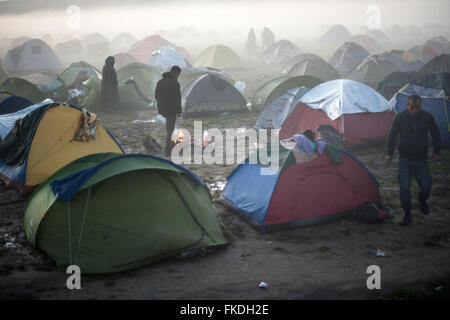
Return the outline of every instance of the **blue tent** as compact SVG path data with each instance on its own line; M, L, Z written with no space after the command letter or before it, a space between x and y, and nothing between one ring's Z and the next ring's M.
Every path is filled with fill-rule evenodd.
M434 117L441 135L442 147L450 148L450 99L443 94L443 90L422 87L415 85L409 85L396 94L391 101L391 103L397 113L407 109L407 100L409 95L416 94L420 94L422 101L422 109L431 113Z
M17 96L6 96L0 98L0 115L2 115L16 112L32 105L33 103L27 99Z

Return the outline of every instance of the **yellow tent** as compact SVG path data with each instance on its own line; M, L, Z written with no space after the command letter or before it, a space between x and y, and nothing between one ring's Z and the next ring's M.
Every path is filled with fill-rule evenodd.
M90 127L80 125L86 121L93 121L96 115L87 113L85 115L81 109L66 105L48 102L29 107L13 114L0 116L0 133L2 140L13 130L17 120L21 119L19 133L17 137L17 141L4 152L0 153L0 174L5 181L21 189L32 187L40 184L46 180L62 167L79 158L101 152L123 153L121 147L107 131L97 122L93 122Z
M220 69L230 69L243 67L242 62L237 54L233 50L226 46L218 44L209 47L202 52L196 60L192 66L199 67L210 67Z

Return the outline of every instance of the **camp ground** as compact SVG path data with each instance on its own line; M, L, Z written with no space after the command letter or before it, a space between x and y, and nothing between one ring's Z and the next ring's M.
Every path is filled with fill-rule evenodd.
M63 300L149 300L144 315L151 316L164 306L161 318L227 318L225 307L210 300L235 300L246 309L268 305L269 316L259 315L255 319L289 319L310 314L302 300L368 300L407 299L446 300L450 299L450 32L448 0L418 1L277 1L273 0L205 1L85 1L0 1L0 299ZM338 318L338 310L318 301L311 314L329 309ZM14 308L13 315L30 309L36 318L39 302L31 308ZM402 315L418 305L402 305ZM391 315L382 304L373 308ZM402 135L394 137L393 122ZM197 300L173 303L158 300ZM421 111L414 115L420 97ZM121 308L128 314L138 308ZM346 307L345 316L356 314Z

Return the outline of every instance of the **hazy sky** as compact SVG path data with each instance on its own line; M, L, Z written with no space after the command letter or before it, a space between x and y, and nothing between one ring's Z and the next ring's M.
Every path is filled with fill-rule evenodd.
M297 37L314 32L320 25L344 24L353 32L357 32L368 20L367 8L371 5L378 5L380 12L381 29L385 29L396 23L403 26L414 24L421 26L432 23L436 23L448 26L448 14L450 7L450 0L425 1L421 0L341 0L337 1L325 0L247 0L243 1L231 0L107 0L0 0L0 37L16 37L21 35L38 36L49 33L55 36L71 33L78 36L96 31L111 37L123 31L129 31L139 38L155 32L160 29L173 30L178 28L191 26L201 32L212 31L238 35L247 33L250 27L260 28L267 26L280 35L296 35ZM73 29L74 24L68 26L68 19L73 18L74 11L67 13L67 9L71 4L80 7L80 28Z

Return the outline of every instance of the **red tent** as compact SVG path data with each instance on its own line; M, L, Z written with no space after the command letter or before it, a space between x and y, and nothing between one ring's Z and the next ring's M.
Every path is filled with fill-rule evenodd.
M132 49L128 53L135 57L138 62L147 63L153 52L163 47L172 47L176 46L158 35L152 35L140 41L134 45Z
M330 119L325 112L308 107L306 104L300 103L292 112L283 124L280 133L280 139L287 139L300 132L306 129L312 129L318 136L317 127L322 124L332 125L339 133L343 134L344 142L347 147L373 141L384 140L389 130L394 116L394 112L389 112L369 113L369 112L350 114L346 114L335 120Z

